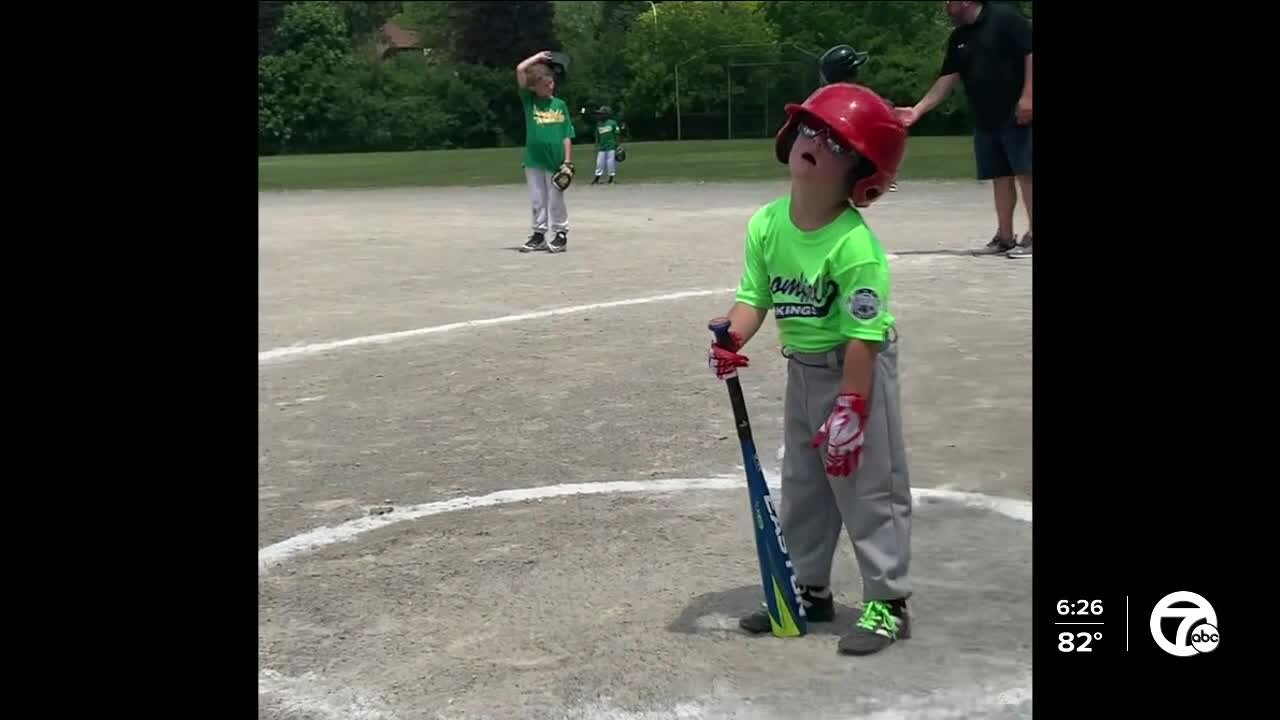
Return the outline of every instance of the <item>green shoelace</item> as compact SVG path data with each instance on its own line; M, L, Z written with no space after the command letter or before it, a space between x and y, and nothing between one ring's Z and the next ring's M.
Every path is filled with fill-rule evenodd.
M891 633L897 633L897 618L892 613L889 605L882 601L873 601L866 602L863 613L856 624L863 629L874 632L883 627L887 628Z

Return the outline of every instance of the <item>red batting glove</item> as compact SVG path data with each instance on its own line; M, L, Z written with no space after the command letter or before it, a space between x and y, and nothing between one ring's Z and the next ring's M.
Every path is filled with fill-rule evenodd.
M852 475L860 464L864 439L864 431L868 417L868 410L865 398L855 393L841 393L838 398L829 416L815 437L812 446L818 448L826 441L825 469L828 474L835 477L843 477Z
M708 366L720 381L736 376L738 368L749 366L749 358L736 352L743 344L741 334L730 330L730 335L733 341L733 349L726 349L713 342L708 353Z

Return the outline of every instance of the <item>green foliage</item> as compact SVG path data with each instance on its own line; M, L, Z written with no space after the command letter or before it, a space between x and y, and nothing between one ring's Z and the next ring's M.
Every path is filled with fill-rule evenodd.
M348 50L348 26L336 2L307 2L288 5L272 39L276 53L259 58L259 151L278 151L293 148L321 148L333 143L341 134L353 110L354 64Z
M511 144L511 115L520 128L519 106L504 119L498 116L484 90L499 81L492 69L474 67L456 68L426 62L420 55L403 55L383 61L348 56L334 73L287 65L294 56L266 57L260 64L260 92L259 115L260 153L417 150ZM502 73L504 90L515 84Z
M333 62L348 49L349 26L339 3L331 2L308 1L291 3L285 8L283 20L277 28L274 36L275 53L298 53L314 61Z
M444 98L448 95L448 86L453 79L432 68L427 68L419 57L403 56L381 63L366 62L358 71L361 86L348 142L372 150L415 150L448 147L461 128L459 116Z
M882 1L826 2L784 1L771 0L764 3L766 15L783 36L823 50L844 43L870 53L870 59L860 72L858 80L896 104L912 104L922 97L936 79L943 58L946 40L952 29L939 4L931 2L888 2ZM928 115L916 128L915 133L946 132L964 132L968 112L957 92L948 101Z
M610 105L616 109L625 104L627 66L617 49L626 37L628 16L625 6L642 5L648 11L648 3L586 1L555 2L554 29L562 44L570 52L571 62L568 82L557 92L574 113L579 135L585 137L591 133L592 125L591 119L576 113L582 108L593 108L603 104Z
M369 35L379 30L385 22L402 12L404 3L400 2L359 2L346 1L338 3L353 36L357 38Z
M590 103L599 103L620 93L621 88L612 86L609 72L610 46L602 34L604 27L603 15L605 7L614 3L587 0L581 1L555 2L554 30L563 47L568 49L571 57L571 80L560 93L573 108L575 101L579 106ZM623 33L619 32L615 36L620 39ZM567 97L566 93L572 93L574 97Z
M459 62L494 67L514 67L519 61L540 50L560 48L554 29L554 4L546 0L525 0L517 3L504 0L459 0L445 3L446 20L455 34L454 55Z
M846 1L789 0L636 2L629 0L577 0L549 2L259 2L259 146L261 154L424 149L521 145L524 140L524 125L513 69L522 58L542 49L562 49L572 57L568 80L557 91L579 120L579 143L591 143L588 122L576 114L579 108L607 103L623 116L630 140L664 139L676 136L676 66L684 137L722 138L731 123L734 137L769 137L780 122L783 103L800 100L817 85L816 55L836 44L849 44L872 55L858 78L896 104L915 103L935 81L951 27L939 3L902 0ZM430 55L403 53L383 60L371 51L370 39L388 18L417 34ZM917 124L914 134L958 134L969 130L968 110L960 91ZM1032 2L1014 3L1030 18Z
M523 145L525 135L523 110L517 92L514 68L494 68L471 65L460 65L451 69L458 84L455 90L460 98L465 87L468 99L465 108L454 106L468 113L463 117L469 125L470 141L466 143L467 147Z
M445 60L453 57L453 34L449 29L447 18L448 4L438 0L410 1L401 3L403 12L391 19L401 27L418 34L421 46L432 49L432 56Z
M672 118L661 125L674 129L676 65L679 64L680 100L683 112L697 113L724 107L727 101L727 84L724 63L734 52L751 49L736 46L770 46L776 42L777 35L758 2L663 2L659 7L656 20L651 12L632 17L621 52L631 76L626 92L628 114L634 118Z
M275 30L283 18L287 2L276 0L260 1L258 5L258 57L271 53L273 47Z

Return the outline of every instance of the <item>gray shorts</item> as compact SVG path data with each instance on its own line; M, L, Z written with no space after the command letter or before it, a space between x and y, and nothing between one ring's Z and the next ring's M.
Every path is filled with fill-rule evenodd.
M981 180L1032 174L1032 126L1019 125L1015 122L1001 129L975 131L974 144L977 178Z

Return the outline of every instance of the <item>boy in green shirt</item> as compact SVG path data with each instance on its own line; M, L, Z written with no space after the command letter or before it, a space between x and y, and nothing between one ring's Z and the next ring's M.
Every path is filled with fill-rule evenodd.
M575 133L570 113L564 101L554 96L555 79L548 65L554 60L550 51L542 51L523 60L516 68L517 81L526 121L526 144L523 161L532 207L532 234L521 248L522 253L546 249L553 253L562 252L567 248L568 214L564 194L572 180L574 167L571 161L572 143ZM549 243L544 237L549 228L555 234Z
M889 190L905 152L906 130L889 105L867 87L836 82L818 89L801 105L787 104L788 121L776 136L775 156L790 168L791 193L766 204L748 222L744 272L728 319L736 347L729 351L712 343L707 362L720 380L733 376L749 362L738 351L756 334L772 308L788 364L785 409L780 523L794 566L808 623L834 621L834 603L829 585L833 559L842 526L848 531L863 581L864 611L838 645L841 653L866 656L910 635L908 616L911 500L899 406L895 320L889 308L890 280L886 254L860 212ZM742 618L741 627L756 634L771 630L767 613L760 612Z
M610 106L601 106L595 113L597 124L595 129L597 148L597 163L592 185L597 185L607 168L608 174L608 184L613 184L617 171L616 152L618 145L618 139L621 128L618 122L612 118L612 112Z

